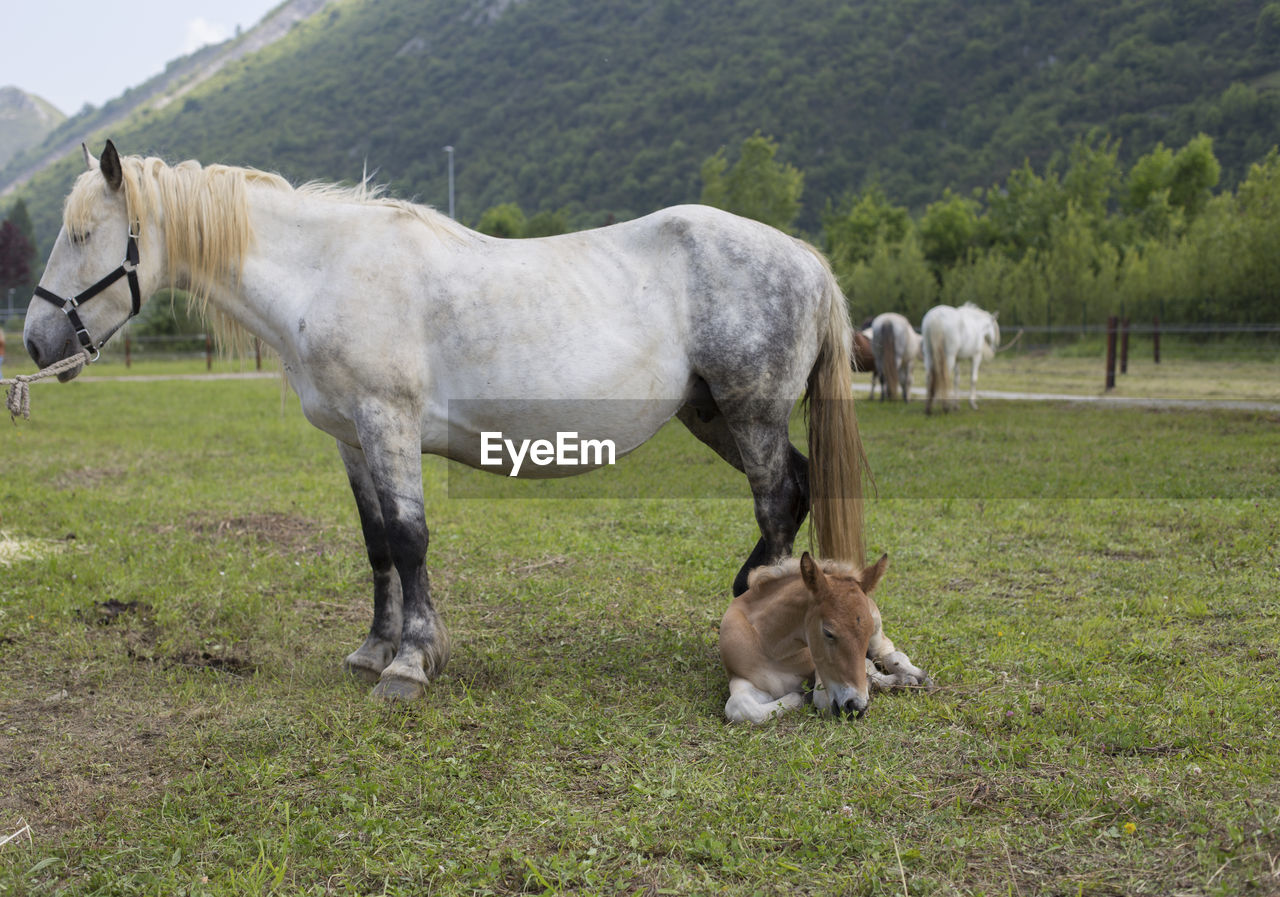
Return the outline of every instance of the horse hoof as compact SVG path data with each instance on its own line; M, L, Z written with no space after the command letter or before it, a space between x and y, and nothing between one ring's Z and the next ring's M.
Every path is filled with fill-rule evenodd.
M342 666L345 674L366 684L375 684L380 680L381 670L355 663L349 658L344 661Z
M421 699L426 693L425 685L413 680L397 678L382 678L374 688L372 693L375 698L390 702L413 702Z

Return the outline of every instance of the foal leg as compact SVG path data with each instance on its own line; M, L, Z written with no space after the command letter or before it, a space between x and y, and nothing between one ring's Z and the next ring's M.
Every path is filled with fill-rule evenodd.
M362 645L344 660L344 669L350 674L371 683L376 682L399 648L402 626L402 593L399 576L394 566L383 520L381 505L363 452L339 442L339 449L356 502L373 578L374 589L372 622L369 634Z
M880 622L878 608L875 612L875 630L869 642L865 664L868 678L874 688L888 690L893 688L918 686L927 688L932 686L932 682L924 670L915 666L904 652L898 651L892 642L884 633Z
M731 723L745 722L760 725L788 712L802 708L806 702L804 696L797 692L792 692L777 698L751 684L746 678L732 677L729 684L730 694L724 710L726 718Z
M400 416L395 409L368 409L357 418L357 427L381 513L388 552L399 579L402 597L402 613L399 643L392 661L382 670L373 694L380 698L413 700L422 696L430 679L442 671L450 656L449 636L431 600L425 560L429 539L424 513L420 447L417 434L403 431L388 422Z

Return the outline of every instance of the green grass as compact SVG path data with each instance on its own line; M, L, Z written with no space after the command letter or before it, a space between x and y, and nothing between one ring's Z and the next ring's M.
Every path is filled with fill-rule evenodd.
M338 670L368 628L368 577L351 499L334 449L272 381L35 384L32 418L0 433L0 534L25 553L0 571L0 839L28 823L32 832L0 848L0 894L1053 894L1267 894L1280 886L1279 491L1276 415L1124 410L990 401L979 411L925 419L920 408L861 403L860 416L880 495L868 503L868 547L892 558L879 598L888 634L940 684L933 694L880 695L856 724L802 715L756 730L725 726L716 630L733 574L756 534L743 484L675 427L618 466L618 483L536 500L458 497L459 479L439 459L424 460L434 593L454 637L454 659L418 707L385 708ZM618 498L698 487L701 498Z

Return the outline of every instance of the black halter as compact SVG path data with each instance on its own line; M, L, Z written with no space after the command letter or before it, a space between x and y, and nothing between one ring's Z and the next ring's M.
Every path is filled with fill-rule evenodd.
M120 266L97 282L74 297L65 299L39 285L34 290L35 295L61 308L74 328L80 344L96 360L98 351L117 330L140 312L141 298L137 269L139 262L138 235L131 230L128 237L125 259ZM129 316L95 345L77 311L78 307L111 286L122 277L127 277L131 293L132 307Z

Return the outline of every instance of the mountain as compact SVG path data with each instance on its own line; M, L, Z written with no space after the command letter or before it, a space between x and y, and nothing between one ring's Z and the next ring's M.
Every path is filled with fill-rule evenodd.
M328 0L285 0L248 31L222 43L205 47L168 63L164 72L133 88L98 109L91 108L70 118L59 114L54 127L46 128L39 139L28 141L7 157L0 152L0 196L14 192L37 174L70 154L79 159L78 146L93 133L112 133L163 109L212 77L230 63L263 49L287 34L294 25L321 9Z
M49 132L66 120L66 116L47 101L11 86L0 88L0 168L22 151L41 142Z
M292 178L357 181L367 167L393 194L442 206L447 202L446 145L455 146L457 217L473 223L489 206L514 201L530 212L563 209L578 227L699 198L701 163L720 147L734 149L756 130L779 141L778 158L806 174L800 227L814 234L825 204L877 184L893 200L919 210L949 187L961 194L999 182L1027 159L1039 171L1091 130L1119 139L1122 164L1149 152L1157 142L1180 147L1201 131L1211 136L1228 187L1280 140L1280 2L1056 0L799 0L781 4L734 0L342 0L298 22L277 42L232 62L167 105L141 107L121 121L78 125L67 140L111 136L122 151L257 166ZM57 230L59 204L80 164L73 156L43 169L22 188L43 246Z

